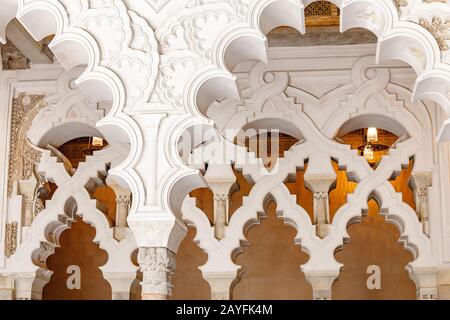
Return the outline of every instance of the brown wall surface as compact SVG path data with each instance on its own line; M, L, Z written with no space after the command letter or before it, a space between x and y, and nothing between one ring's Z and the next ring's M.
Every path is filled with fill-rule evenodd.
M206 300L210 299L211 295L210 287L207 281L203 279L201 272L198 267L206 263L207 259L207 254L202 251L193 240L197 231L193 228L189 228L185 238L180 245L176 260L176 268L172 279L174 284L172 300Z
M108 258L107 253L96 244L92 242L95 236L95 229L79 219L71 225L71 229L65 230L60 237L61 247L55 249L55 253L47 259L47 265L48 269L54 272L49 283L43 288L42 300L109 300L112 296L111 288L108 282L104 279L101 271L98 267L105 264ZM76 265L80 267L81 271L81 289L68 290L66 281L71 274L67 274L67 268L72 265Z
M361 223L350 225L348 231L350 237L350 243L344 245L343 250L336 254L336 260L344 265L339 277L332 287L332 298L337 300L344 299L367 299L371 300L392 299L416 299L416 289L405 268L413 259L412 254L406 250L402 244L398 242L400 234L396 226L385 221L384 217L380 215L378 205L374 200L370 200L368 214L363 218ZM368 290L367 285L367 280L370 275L366 272L369 265L378 265L381 270L381 290Z
M95 191L92 195L92 197L99 201L105 208L106 209L104 213L106 214L109 221L111 227L115 225L116 215L116 196L114 190L108 186L104 185L106 186L101 186L97 187Z
M236 263L242 266L243 273L240 281L235 287L233 293L233 299L312 299L312 288L300 270L300 266L308 261L309 257L299 247L295 245L293 240L297 232L294 228L285 225L283 219L276 219L276 204L271 201L266 210L267 218L262 219L261 224L254 226L248 231L247 238L249 242L249 246L245 247L243 253L236 257Z

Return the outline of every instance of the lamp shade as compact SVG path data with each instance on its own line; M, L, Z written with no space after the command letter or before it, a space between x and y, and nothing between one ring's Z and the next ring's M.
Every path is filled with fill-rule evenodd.
M367 142L373 143L378 141L378 133L377 128L373 127L369 127L367 131Z
M98 137L93 137L92 140L92 146L97 147L102 147L104 143L102 138Z

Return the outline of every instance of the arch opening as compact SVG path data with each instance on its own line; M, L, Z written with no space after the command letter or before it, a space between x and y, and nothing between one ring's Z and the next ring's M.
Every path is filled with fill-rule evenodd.
M414 259L413 255L405 248L400 238L400 232L394 224L388 223L380 213L380 207L374 197L368 200L368 210L358 223L353 223L348 226L349 240L340 251L335 253L336 260L344 265L339 277L335 282L332 288L332 298L338 300L356 300L360 299L381 300L393 299L412 300L416 299L416 286L410 278L406 268Z
M278 218L275 202L271 200L267 203L265 213L259 224L251 227L247 231L248 244L244 247L243 252L235 257L236 263L241 266L239 279L232 290L233 299L245 300L250 299L293 299L307 300L312 299L312 288L300 270L300 266L308 261L308 255L302 251L293 241L297 231L291 227L286 226L284 221Z

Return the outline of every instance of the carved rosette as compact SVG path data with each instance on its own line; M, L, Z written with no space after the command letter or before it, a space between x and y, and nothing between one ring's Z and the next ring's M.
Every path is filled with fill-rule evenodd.
M138 262L140 266L140 269L143 274L143 281L141 282L143 294L153 294L169 296L171 295L173 286L172 281L172 276L176 267L175 254L167 248L157 247L149 247L145 248L139 248L138 258Z
M328 193L324 192L315 192L313 196L315 198L313 199L322 200L328 200Z
M5 249L5 256L9 258L10 257L15 253L17 245L17 236L18 224L17 222L14 222L6 224Z

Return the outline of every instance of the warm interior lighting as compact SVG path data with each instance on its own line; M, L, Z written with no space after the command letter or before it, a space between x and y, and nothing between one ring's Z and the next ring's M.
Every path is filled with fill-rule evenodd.
M104 143L103 139L99 137L93 137L92 140L92 146L97 147L102 147Z
M369 127L367 131L367 141L371 143L379 141L378 140L378 135L377 128L373 127Z
M364 149L363 154L364 157L369 161L373 160L374 158L374 153L372 147L368 144L367 144Z

